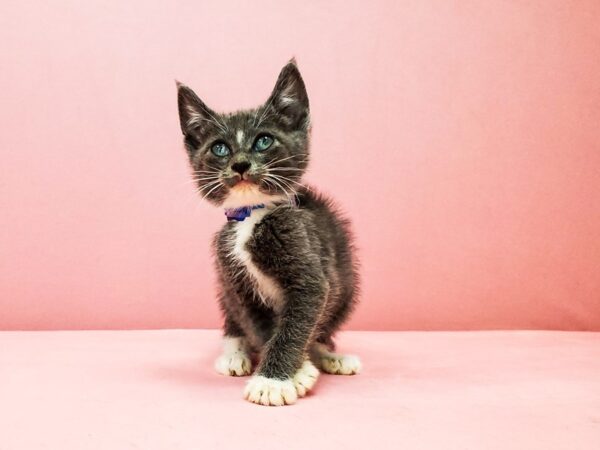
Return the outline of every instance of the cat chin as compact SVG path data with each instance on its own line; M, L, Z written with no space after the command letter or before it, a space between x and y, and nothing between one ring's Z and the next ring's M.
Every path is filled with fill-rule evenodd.
M247 184L245 182L243 186L235 186L229 190L229 192L225 199L220 206L224 208L238 208L242 207L262 204L269 205L286 200L286 196L279 194L273 195L262 192L256 184Z

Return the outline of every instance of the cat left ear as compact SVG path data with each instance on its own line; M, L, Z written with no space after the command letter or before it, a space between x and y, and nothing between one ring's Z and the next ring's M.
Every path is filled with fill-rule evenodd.
M290 127L294 129L307 129L309 125L309 103L305 85L298 69L295 59L291 59L283 68L280 73L273 91L266 103L267 107L273 108L278 116Z
M219 125L215 123L215 112L208 108L200 98L196 95L194 91L187 86L177 81L176 82L178 93L178 106L181 130L185 136L193 131L201 133L212 124Z

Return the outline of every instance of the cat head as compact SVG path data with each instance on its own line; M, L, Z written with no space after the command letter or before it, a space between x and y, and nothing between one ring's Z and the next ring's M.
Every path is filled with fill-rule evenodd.
M281 71L272 93L264 104L255 109L226 114L220 114L209 108L188 86L178 83L178 103L180 122L186 148L200 194L213 204L229 208L288 201L294 194L308 163L309 131L309 104L305 86L295 61L291 60Z

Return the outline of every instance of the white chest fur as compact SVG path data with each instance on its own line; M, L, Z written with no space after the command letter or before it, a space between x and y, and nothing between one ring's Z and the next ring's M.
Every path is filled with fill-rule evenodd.
M235 224L235 231L232 252L232 256L245 266L246 269L253 281L256 289L262 301L273 308L278 309L281 304L283 296L281 288L274 279L260 270L254 263L251 255L246 248L246 244L253 234L255 225L261 221L270 211L268 208L253 210L251 216L242 221Z

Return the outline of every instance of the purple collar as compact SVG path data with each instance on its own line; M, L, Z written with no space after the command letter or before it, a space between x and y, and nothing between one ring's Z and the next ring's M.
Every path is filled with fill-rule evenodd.
M252 212L252 210L265 208L265 204L257 204L259 205L246 206L238 208L225 208L225 214L227 218L228 222L233 221L237 221L239 222L250 216Z

